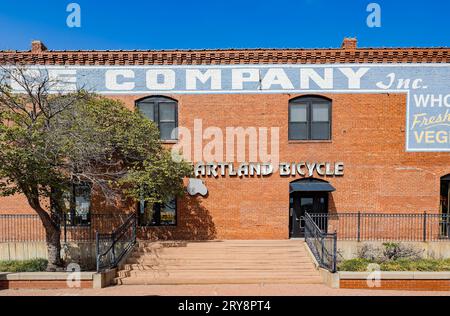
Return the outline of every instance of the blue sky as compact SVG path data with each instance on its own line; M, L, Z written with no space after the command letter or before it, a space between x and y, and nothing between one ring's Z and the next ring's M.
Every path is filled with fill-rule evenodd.
M345 36L357 36L360 47L450 46L450 27L448 16L450 9L450 1L444 0L410 1L402 0L343 0L337 1L315 0L279 0L275 1L251 0L201 0L179 1L172 0L122 1L85 0L11 1L3 0L0 6L0 49L29 50L31 40L38 39L54 50L75 49L162 49L212 48L303 47L309 48L338 47ZM382 5L381 28L369 28L366 24L366 7L371 1ZM66 27L66 5L76 1L81 7L81 28Z

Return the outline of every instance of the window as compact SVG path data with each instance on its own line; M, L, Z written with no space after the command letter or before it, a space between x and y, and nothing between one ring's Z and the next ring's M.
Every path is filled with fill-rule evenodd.
M289 119L288 134L289 140L331 140L331 101L325 98L319 97L301 97L291 100L289 103Z
M73 183L70 190L62 193L62 197L63 201L62 210L65 216L66 224L72 226L90 225L91 213L91 185L86 182L82 182L78 183Z
M156 96L154 97L148 97L137 101L137 107L143 114L145 116L156 123L160 131L160 136L161 140L176 140L177 136L172 134L172 132L178 125L177 101L167 97Z
M172 226L176 225L177 205L177 201L175 197L168 202L164 203L156 203L152 204L142 201L139 204L139 225L144 226Z

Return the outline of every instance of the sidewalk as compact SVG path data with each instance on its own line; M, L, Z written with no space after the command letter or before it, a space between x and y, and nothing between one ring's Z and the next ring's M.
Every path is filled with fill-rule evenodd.
M450 291L444 292L403 291L334 289L318 284L305 285L279 284L248 284L238 285L234 284L232 285L139 285L117 286L100 289L88 289L30 290L23 289L19 290L0 290L0 296L19 296L23 295L30 296L94 296L102 295L107 296L150 296L159 295L164 296L168 295L183 296L387 296L404 296L408 295L419 296L450 296Z

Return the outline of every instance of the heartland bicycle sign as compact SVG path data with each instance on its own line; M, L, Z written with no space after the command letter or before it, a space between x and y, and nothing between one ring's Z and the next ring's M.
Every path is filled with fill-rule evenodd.
M61 83L55 86L55 90L72 90L80 87L102 94L137 94L164 93L175 94L250 93L403 93L407 94L406 139L406 151L450 152L450 64L351 64L346 65L221 65L198 66L194 65L180 66L45 66L30 66L28 71L44 72ZM20 85L11 81L12 88L20 93Z

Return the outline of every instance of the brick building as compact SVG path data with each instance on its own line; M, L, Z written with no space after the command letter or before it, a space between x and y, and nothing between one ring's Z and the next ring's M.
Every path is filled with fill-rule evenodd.
M32 67L43 65L57 76L70 78L69 82L86 84L97 92L122 101L131 111L138 107L151 119L158 122L163 142L175 147L182 138L170 133L176 126L185 128L193 133L189 142L193 149L200 141L202 150L211 139L204 136L208 126L224 133L223 158L205 161L192 154L189 159L195 164L198 178L185 181L194 192L158 208L143 205L119 206L100 211L95 197L82 188L74 190L81 202L71 214L84 224L89 225L90 214L107 211L117 213L139 211L142 236L175 239L280 239L302 236L303 212L330 213L366 212L375 213L448 213L450 170L450 48L358 48L355 39L345 39L340 49L178 50L172 51L50 51L40 42L33 42L31 51L0 51L0 64L22 63ZM258 132L265 129L276 132L275 136L269 134L267 145L278 152L276 159L263 160L260 154L255 161L250 152L253 145L261 145L261 136L246 135L245 157L239 158L238 137L226 138L226 130L231 127L242 128L251 134L251 128ZM32 212L23 196L0 198L0 213L28 213ZM236 149L233 154L226 151L231 147ZM200 128L204 134L194 136ZM277 146L271 146L278 139Z

